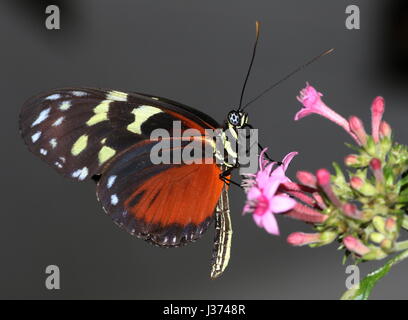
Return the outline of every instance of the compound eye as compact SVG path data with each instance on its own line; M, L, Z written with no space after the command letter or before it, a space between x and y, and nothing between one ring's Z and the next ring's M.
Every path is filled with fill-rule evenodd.
M238 112L233 112L235 111L231 112L230 112L228 117L230 124L235 125L233 126L238 126L240 123L240 116Z

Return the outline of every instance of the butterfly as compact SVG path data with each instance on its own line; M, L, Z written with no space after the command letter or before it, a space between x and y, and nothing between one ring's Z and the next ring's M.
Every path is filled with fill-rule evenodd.
M215 162L198 164L153 164L150 156L153 148L158 142L150 139L152 131L157 128L165 129L172 133L173 121L181 121L181 133L170 136L170 140L178 140L187 129L195 129L203 133L205 129L218 129L224 127L209 116L195 109L171 100L138 93L128 93L111 90L88 88L64 88L49 91L29 99L24 105L20 114L20 126L21 134L30 151L38 156L65 177L81 181L92 179L97 183L96 189L97 197L106 213L111 216L114 222L131 234L157 245L165 247L176 247L199 239L215 218L216 222L216 235L211 275L212 278L218 277L224 270L229 261L232 230L229 208L228 187L224 173L229 174L234 165L226 162L219 164ZM232 111L228 114L226 128L240 128L246 126L248 117L244 112ZM174 151L172 146L168 151Z
M214 220L216 228L211 268L211 278L217 278L223 273L229 262L232 234L228 189L231 183L238 184L230 179L231 172L239 166L239 157L232 149L221 155L212 144L213 151L207 160L222 159L200 163L180 163L176 162L157 164L152 161L151 154L159 142L151 138L153 131L159 128L173 133L167 138L174 143L162 152L172 154L176 151L185 150L187 143L181 138L184 132L195 128L203 137L206 129L228 131L237 138L239 129L252 127L248 122L248 114L244 112L245 108L281 82L277 82L244 106L242 102L246 84L253 64L259 35L259 25L257 21L256 26L256 39L251 60L242 91L239 106L228 113L224 124L219 123L208 115L187 105L164 98L146 94L94 88L65 88L52 90L31 98L25 102L21 111L19 122L21 135L28 149L65 177L79 181L92 180L96 181L96 194L104 210L114 222L132 235L162 247L177 247L199 239ZM174 122L180 122L180 131L172 131ZM204 138L200 143L207 145L208 141ZM226 139L222 145L228 145Z

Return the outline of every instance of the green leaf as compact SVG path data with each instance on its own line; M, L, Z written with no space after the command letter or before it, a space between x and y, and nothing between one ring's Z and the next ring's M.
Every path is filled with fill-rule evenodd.
M366 276L360 283L359 288L352 288L348 290L342 295L341 300L368 300L372 290L379 280L383 278L390 271L391 267L400 262L406 258L408 258L408 249L388 261L384 266Z

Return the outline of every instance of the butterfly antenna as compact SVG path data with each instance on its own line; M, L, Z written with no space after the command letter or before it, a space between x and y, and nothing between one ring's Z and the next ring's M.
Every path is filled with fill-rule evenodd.
M333 52L334 48L327 50L310 60L306 63L297 68L286 76L275 83L266 89L257 96L248 102L242 109L243 110L245 109L251 104L260 98L268 92L276 87L294 75L313 63L319 59Z
M239 104L238 111L240 110L242 106L243 98L245 91L246 87L250 74L253 64L255 58L256 52L259 36L260 25L259 21L256 21L256 37L253 49L252 57L250 63L246 76L241 93L240 100Z

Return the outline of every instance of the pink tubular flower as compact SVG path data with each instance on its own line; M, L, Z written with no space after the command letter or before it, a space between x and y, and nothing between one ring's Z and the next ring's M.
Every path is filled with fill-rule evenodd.
M299 182L306 186L313 187L311 188L316 188L316 184L317 180L314 174L311 173L306 171L298 171L296 175Z
M287 241L290 244L294 246L300 246L307 245L312 243L316 243L320 241L320 233L315 233L311 234L300 232L294 232L288 236Z
M367 136L363 123L360 118L359 118L355 116L351 116L349 119L349 125L352 132L354 133L358 140L359 145L365 145L367 142Z
M369 253L370 251L370 249L364 245L361 241L356 238L355 238L352 236L347 236L343 239L343 243L348 250L357 254L361 256L365 256L364 255Z
M372 134L374 142L378 143L379 141L379 136L380 126L383 114L384 114L384 107L385 103L383 98L382 97L378 97L373 101L371 109L372 117Z
M269 234L279 235L279 230L276 219L274 215L289 211L296 205L296 201L286 194L278 192L278 188L282 183L291 181L285 175L287 168L294 156L296 156L297 152L289 153L283 160L281 166L276 166L276 163L268 163L264 158L265 148L260 155L260 168L256 175L247 175L243 182L247 195L247 202L242 213L252 213L254 221L259 227L264 228Z
M357 143L359 142L354 133L350 129L348 121L343 117L330 108L323 102L321 98L323 94L319 92L313 87L307 83L305 88L301 91L299 97L298 95L297 100L303 104L303 108L295 115L295 120L299 120L311 114L317 114L322 116L332 121L342 127L350 134Z

